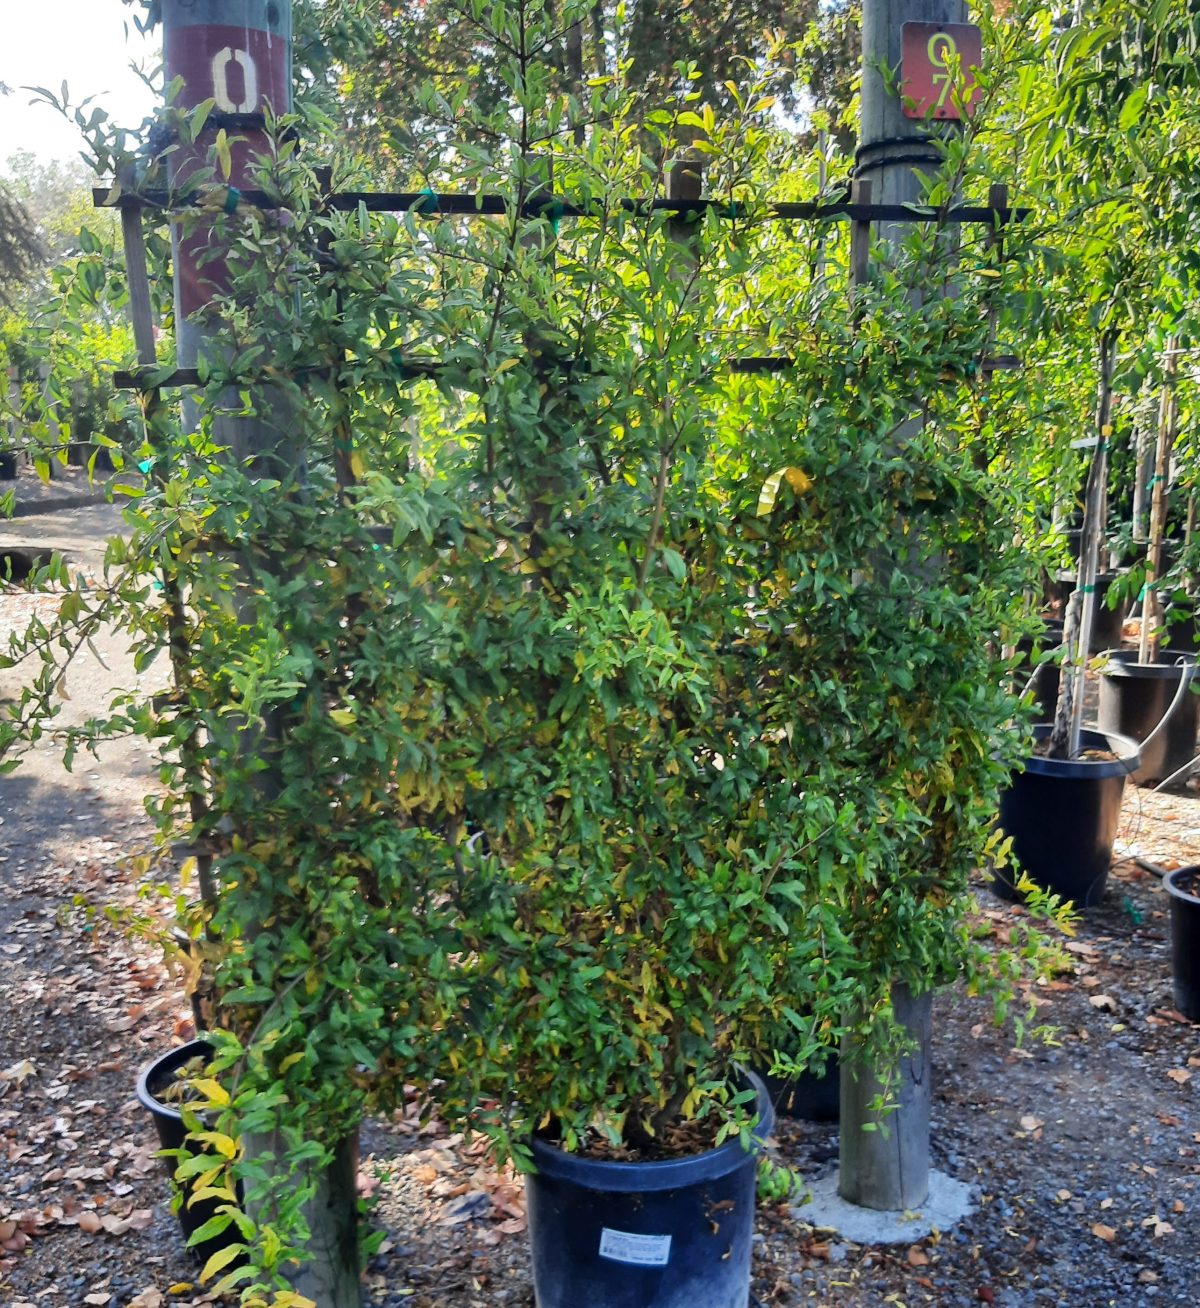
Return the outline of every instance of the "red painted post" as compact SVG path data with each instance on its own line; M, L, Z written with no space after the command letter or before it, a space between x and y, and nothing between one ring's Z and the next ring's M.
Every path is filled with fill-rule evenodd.
M188 112L211 100L214 104L196 143L182 145L171 157L172 183L177 190L187 189L188 180L209 163L211 150L220 130L230 139L230 169L228 206L236 205L238 190L251 189L254 162L269 146L264 114L269 109L277 115L291 111L291 0L162 0L164 63L168 88L181 81L172 106ZM207 333L195 316L229 285L217 227L200 220L186 237L175 236L175 293L178 330L178 360L180 367L193 367Z

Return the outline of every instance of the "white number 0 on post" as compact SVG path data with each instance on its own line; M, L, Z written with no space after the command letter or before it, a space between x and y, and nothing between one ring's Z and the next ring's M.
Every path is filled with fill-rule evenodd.
M257 68L248 51L225 47L214 56L212 64L214 95L217 108L223 113L252 113L257 108L258 100ZM241 103L233 102L229 89L227 72L230 62L240 65L243 73L244 89L244 98Z

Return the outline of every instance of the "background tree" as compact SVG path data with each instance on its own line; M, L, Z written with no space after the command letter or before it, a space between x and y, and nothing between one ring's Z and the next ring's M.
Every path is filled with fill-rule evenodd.
M550 52L561 73L563 91L578 94L588 78L621 76L650 105L684 86L679 64L693 64L699 75L689 86L704 101L723 111L732 107L730 85L744 82L750 68L781 41L790 47L782 60L776 95L798 129L811 130L827 121L838 124L850 102L859 64L858 33L861 0L759 0L733 7L710 0L664 7L644 0L621 6L584 0L550 0L555 48ZM298 58L317 82L336 82L340 113L346 116L356 140L377 161L400 172L413 143L429 123L411 89L426 84L442 89L469 85L473 104L486 111L495 107L506 94L502 66L510 53L480 38L475 5L449 0L334 0L299 15ZM841 128L840 143L847 147L853 135ZM461 113L455 125L459 132L469 125Z

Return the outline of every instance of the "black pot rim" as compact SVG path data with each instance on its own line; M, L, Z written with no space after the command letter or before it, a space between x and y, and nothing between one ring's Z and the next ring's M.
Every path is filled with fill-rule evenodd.
M1111 732L1084 729L1081 734L1081 745L1087 748L1107 749L1117 755L1114 760L1073 759L1069 760L1050 759L1034 755L1027 755L1024 772L1032 775L1073 779L1097 780L1118 776L1126 776L1136 771L1140 763L1140 746L1130 738ZM1041 742L1051 733L1052 723L1034 726L1035 740Z
M1185 876L1194 876L1200 872L1200 864L1194 864L1175 869L1167 873L1163 879L1163 885L1171 897L1184 903L1200 908L1200 895L1190 893L1182 888L1177 882Z
M1179 650L1160 651L1159 660L1153 663L1142 663L1138 661L1138 650L1105 650L1101 657L1109 660L1108 665L1101 669L1101 675L1108 677L1125 677L1135 679L1178 679L1182 670L1178 661L1182 659L1186 665L1195 665L1197 658L1195 653Z
M536 1136L532 1139L532 1149L538 1172L544 1176L604 1193L644 1193L673 1190L702 1183L730 1173L755 1155L742 1147L740 1139L734 1138L714 1148L684 1158L635 1162L592 1159L568 1152ZM774 1108L761 1078L747 1071L745 1077L755 1090L759 1121L753 1129L753 1137L761 1145L774 1125Z
M195 1039L181 1046L177 1046L158 1056L142 1068L136 1083L136 1094L141 1105L149 1111L182 1121L182 1112L172 1105L159 1100L149 1087L151 1081L165 1070L172 1070L198 1055L213 1052L213 1045L205 1039Z

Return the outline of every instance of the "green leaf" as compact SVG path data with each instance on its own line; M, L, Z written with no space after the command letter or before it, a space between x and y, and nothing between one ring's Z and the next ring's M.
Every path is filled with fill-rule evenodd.
M672 548L662 548L661 556L673 578L678 582L683 582L687 575L687 565L682 555Z
M1126 132L1137 124L1140 118L1148 96L1149 84L1144 82L1137 86L1127 98L1121 109L1118 121L1119 131Z

